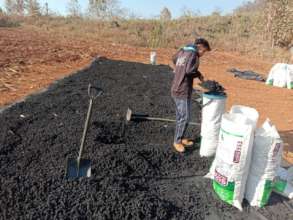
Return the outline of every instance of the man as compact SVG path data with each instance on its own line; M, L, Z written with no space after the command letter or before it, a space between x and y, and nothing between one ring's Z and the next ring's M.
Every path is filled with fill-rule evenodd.
M180 49L173 57L173 62L175 66L175 74L171 90L171 94L176 106L176 125L174 141L174 147L177 151L181 153L185 151L185 147L193 146L194 142L184 137L190 120L191 102L191 98L193 87L193 82L194 78L198 78L201 82L205 79L198 70L199 64L199 58L203 56L206 52L211 50L210 46L207 40L201 38L197 38L194 44L188 45Z

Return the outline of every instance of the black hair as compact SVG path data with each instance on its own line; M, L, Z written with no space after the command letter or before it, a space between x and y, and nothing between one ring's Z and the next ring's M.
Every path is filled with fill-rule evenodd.
M209 51L211 51L211 48L209 43L206 39L202 38L197 38L195 41L195 45L202 45Z

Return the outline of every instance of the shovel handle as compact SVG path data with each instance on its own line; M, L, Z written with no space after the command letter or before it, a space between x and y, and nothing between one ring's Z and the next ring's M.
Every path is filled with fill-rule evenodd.
M88 110L85 123L83 132L81 141L79 153L77 161L78 163L78 168L80 163L80 162L83 152L85 141L87 135L88 127L92 112L92 108L93 102L94 99L90 98Z
M150 117L139 116L135 116L134 119L136 118L137 119L142 119L152 121L168 122L173 122L173 123L177 121L173 119L160 118ZM200 123L193 122L189 122L189 125L198 126L200 126Z
M103 91L101 88L95 87L90 84L88 86L88 95L90 99L94 100L101 95L102 95Z
M95 87L94 87L90 84L89 83L88 90L88 95L90 99L89 101L89 105L87 114L86 119L84 126L84 128L81 140L80 148L78 157L77 161L78 165L79 168L81 158L82 158L83 151L85 143L85 141L87 134L88 128L92 113L92 108L94 100L98 97L103 93L103 90L99 88ZM94 92L95 89L95 94Z

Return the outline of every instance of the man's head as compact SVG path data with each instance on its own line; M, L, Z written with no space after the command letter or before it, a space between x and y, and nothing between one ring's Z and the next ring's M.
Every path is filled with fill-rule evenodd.
M211 51L211 48L208 41L203 38L197 38L195 41L195 45L196 45L198 49L198 53L200 57L203 56L206 52Z

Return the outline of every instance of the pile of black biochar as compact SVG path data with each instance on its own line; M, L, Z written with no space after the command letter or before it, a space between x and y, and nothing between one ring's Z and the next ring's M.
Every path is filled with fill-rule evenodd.
M91 66L51 85L47 91L29 97L23 102L14 105L0 113L0 219L193 219L233 218L246 219L249 213L239 214L237 210L221 202L211 190L210 181L202 178L208 170L211 161L200 157L197 149L192 149L184 154L178 154L171 148L173 135L174 125L157 122L125 123L126 108L131 107L134 111L145 112L153 116L174 118L174 109L172 100L169 95L170 85L173 75L168 67L99 59L93 62ZM92 159L92 177L70 182L64 178L66 159L70 157L77 157L82 129L88 105L87 88L89 82L101 88L106 92L94 102L93 116L86 143L85 157ZM193 120L198 122L199 108L193 103ZM189 134L194 137L198 136L199 128L194 127L189 129Z

